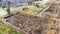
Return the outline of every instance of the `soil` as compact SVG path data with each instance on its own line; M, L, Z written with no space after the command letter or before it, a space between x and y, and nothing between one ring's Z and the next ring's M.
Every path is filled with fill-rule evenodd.
M55 21L57 20L53 21L55 20L50 20L46 18L43 18L35 16L28 16L21 13L18 13L14 14L12 16L8 16L3 19L7 21L5 22L7 22L12 25L26 32L30 34L59 34L57 33L59 28L59 24L60 22ZM53 31L53 32L52 33L52 31Z

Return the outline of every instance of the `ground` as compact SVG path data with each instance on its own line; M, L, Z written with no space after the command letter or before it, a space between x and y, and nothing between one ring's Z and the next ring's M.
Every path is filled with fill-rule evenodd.
M9 26L5 24L1 21L0 22L0 34L22 34L20 32Z

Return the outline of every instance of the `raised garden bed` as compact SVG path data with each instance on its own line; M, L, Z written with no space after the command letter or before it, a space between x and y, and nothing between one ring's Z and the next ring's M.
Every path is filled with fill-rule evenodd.
M14 14L12 16L8 16L2 19L3 22L12 26L15 28L16 28L22 31L23 32L25 32L27 34L59 34L59 25L60 21L58 20L53 19L45 18L34 16L30 15L32 16L25 15L21 13L18 13Z

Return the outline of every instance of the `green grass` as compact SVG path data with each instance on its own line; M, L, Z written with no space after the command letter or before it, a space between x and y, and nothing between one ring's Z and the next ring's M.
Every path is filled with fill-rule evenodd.
M0 34L20 34L22 33L9 26L5 24L1 21L0 22Z

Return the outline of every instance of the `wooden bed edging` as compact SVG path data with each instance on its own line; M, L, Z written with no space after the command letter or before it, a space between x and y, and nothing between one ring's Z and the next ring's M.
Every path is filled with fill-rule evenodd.
M12 25L7 22L6 22L2 19L4 18L0 19L4 24L11 26L17 30L21 32L23 33L21 34L27 34L27 32L25 32L22 30L21 30L18 28Z

